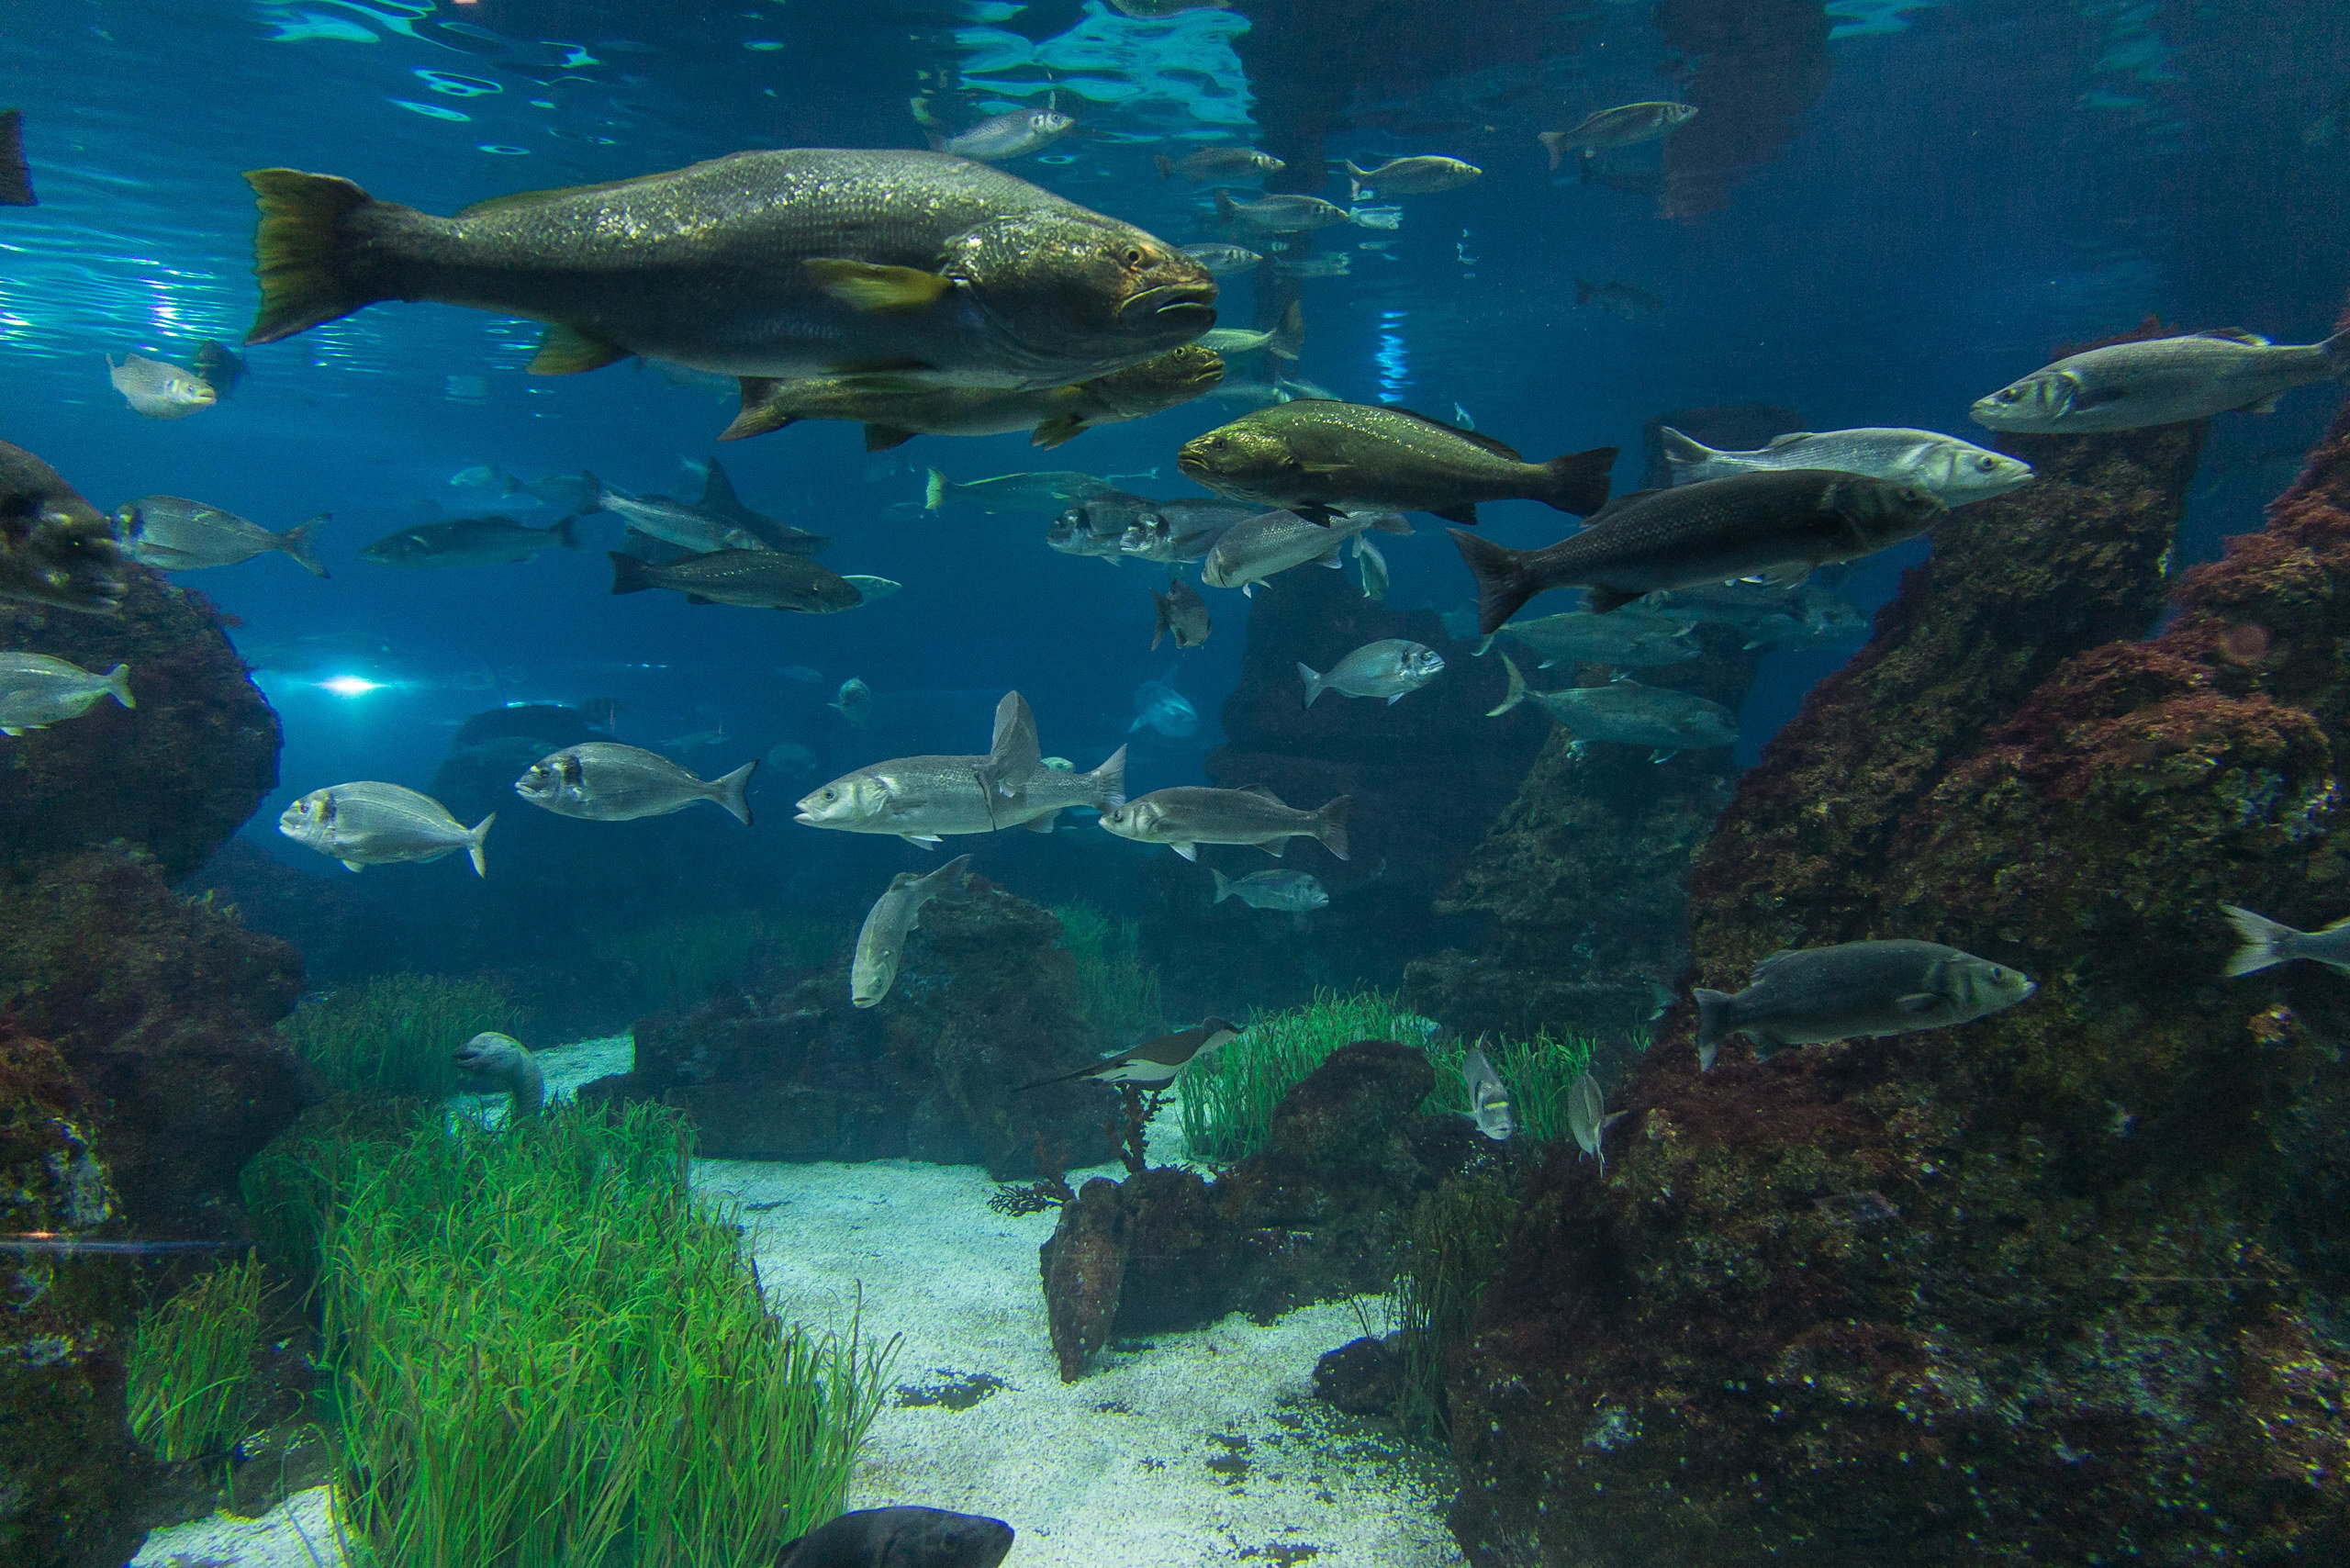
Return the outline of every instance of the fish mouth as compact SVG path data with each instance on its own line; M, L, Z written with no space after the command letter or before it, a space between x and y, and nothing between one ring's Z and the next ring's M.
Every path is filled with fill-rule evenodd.
M1139 313L1152 319L1154 323L1171 326L1197 324L1195 331L1204 331L1213 326L1216 318L1213 303L1216 296L1214 285L1171 284L1147 288L1128 297L1117 308L1122 321Z

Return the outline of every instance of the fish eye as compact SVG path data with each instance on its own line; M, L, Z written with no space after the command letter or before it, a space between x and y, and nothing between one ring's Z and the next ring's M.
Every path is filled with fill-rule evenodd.
M2012 386L2003 389L1995 395L1995 400L2003 403L2013 403L2020 398L2021 394L2018 388Z
M1987 472L1996 468L1998 465L1998 460L1995 456L1986 455L1977 459L1975 465L1979 470Z
M1143 265L1146 259L1144 252L1138 247L1129 246L1125 252L1124 259L1125 264L1131 268L1138 268Z

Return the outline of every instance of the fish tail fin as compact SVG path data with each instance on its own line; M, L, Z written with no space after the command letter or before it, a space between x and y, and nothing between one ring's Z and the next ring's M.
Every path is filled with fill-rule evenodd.
M2332 375L2337 378L2350 377L2350 328L2333 335L2318 345L2326 357Z
M2288 961L2295 956L2287 946L2292 938L2303 935L2295 929L2239 906L2224 905L2221 907L2244 943L2229 960L2222 973L2231 978L2251 973Z
M1559 456L1541 465L1549 476L1547 492L1537 497L1554 509L1582 516L1588 516L1605 507L1610 492L1612 469L1618 455L1618 448L1608 446Z
M782 384L779 378L739 376L740 404L736 417L715 439L720 442L737 441L781 428L796 420L794 416L778 414L769 406L777 389Z
M1234 219L1237 210L1237 207L1228 191L1219 187L1214 191L1214 197L1220 218L1228 222Z
M1695 987L1691 994L1698 1011L1698 1025L1695 1040L1701 1071L1709 1070L1717 1059L1722 1041L1730 1031L1729 1007L1734 998L1730 993Z
M359 185L347 179L280 168L246 171L244 177L255 193L261 212L255 241L255 272L263 293L260 306L245 343L273 342L341 317L390 296L351 275L349 262L355 217L379 206Z
M476 876L486 878L486 837L498 817L496 812L491 812L464 834L465 846Z
M1524 560L1529 553L1514 550L1481 536L1458 528L1449 531L1476 582L1480 632L1492 634L1508 621L1541 587L1525 568Z
M1557 170L1561 162L1565 148L1566 135L1562 132L1552 131L1539 133L1538 140L1547 151L1549 158L1549 168L1553 171Z
M639 558L616 551L608 553L613 569L613 582L610 593L617 595L648 590L657 586L651 578L648 564Z
M1519 705L1528 695L1528 688L1521 672L1505 652L1501 656L1507 674L1507 691L1501 703L1487 712L1487 717L1499 717Z
M1212 904L1219 904L1234 895L1230 879L1221 870L1211 868L1214 890Z
M576 525L582 514L575 513L566 516L552 526L552 532L562 547L576 550L581 547L577 536Z
M1154 603L1154 629L1149 647L1154 652L1171 630L1171 595L1162 595L1155 588L1149 588Z
M1719 455L1718 452L1670 426L1662 426L1659 432L1663 455L1669 465L1676 466L1698 464Z
M1298 661L1296 667L1304 682L1305 689L1304 707L1311 708L1324 689L1325 678L1321 674L1304 663Z
M119 662L103 678L105 689L124 709L135 709L137 704L129 686L129 666Z
M946 498L947 481L942 471L934 467L929 467L926 472L924 498L924 509L930 510L937 510L943 508Z
M1086 776L1090 796L1097 811L1115 811L1125 803L1125 772L1128 748L1123 744L1102 764Z
M1162 183L1171 180L1174 171L1173 158L1164 154L1155 155L1153 161L1158 181Z
M1352 801L1351 796L1340 796L1331 801L1315 813L1317 821L1315 835L1336 857L1343 861L1349 858L1348 828Z
M326 567L317 559L313 552L316 533L330 518L330 513L319 513L281 535L279 548L303 567L321 578L328 578L330 575Z
M752 825L752 814L745 797L746 785L758 762L755 758L709 783L712 792L711 798L746 826Z

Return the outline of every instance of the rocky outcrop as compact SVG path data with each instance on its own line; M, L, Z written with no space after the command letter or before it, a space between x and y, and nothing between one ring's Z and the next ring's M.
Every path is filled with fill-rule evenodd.
M1679 1015L1626 1095L1631 1117L1606 1175L1560 1158L1544 1172L1449 1388L1464 1484L1452 1520L1473 1562L1884 1563L2327 1562L2350 1551L2350 1352L2341 1329L2350 1235L2350 991L2309 964L2231 981L2222 900L2309 926L2350 911L2350 867L2332 840L2350 714L2350 419L2343 420L2261 532L2185 577L2168 631L2137 644L2162 604L2162 564L2200 429L2015 442L2044 483L1953 518L1854 666L1823 685L1740 790L1692 881L1695 965L1700 984L1736 986L1767 951L1867 936L1929 936L2020 967L2042 982L2031 1002L1960 1030L1788 1051L1762 1063L1739 1046L1701 1076Z
M870 1010L852 1006L845 951L820 971L792 970L769 958L755 965L736 988L696 1010L639 1021L634 1071L589 1085L588 1098L655 1098L693 1114L699 1152L708 1157L804 1160L918 1159L985 1165L999 1181L1035 1176L1038 1144L1073 1167L1107 1159L1116 1101L1102 1085L1062 1082L1022 1092L1018 1086L1081 1066L1113 1047L1095 1038L1079 1016L1074 963L1051 913L974 878L968 899L927 903L890 996Z

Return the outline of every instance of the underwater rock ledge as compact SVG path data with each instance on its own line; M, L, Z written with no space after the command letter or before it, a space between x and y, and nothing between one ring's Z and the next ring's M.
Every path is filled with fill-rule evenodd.
M1895 1553L1938 1564L2332 1561L2350 1553L2350 1346L2340 1337L2350 1238L2350 981L2307 964L2229 981L2223 899L2307 925L2350 913L2350 877L2330 840L2350 721L2350 413L2343 416L2262 532L2185 577L2171 629L2136 644L2160 605L2161 565L2200 429L2016 443L2046 481L1958 516L1850 668L1823 685L1740 789L1692 878L1697 983L1735 988L1767 952L1863 937L1926 936L2023 968L2042 988L2029 1003L1961 1029L1786 1051L1764 1063L1735 1043L1710 1074L1696 1071L1684 1003L1640 1069L1606 1175L1562 1152L1548 1165L1449 1386L1464 1484L1451 1519L1472 1562L1734 1565L1780 1562L1876 1568Z

